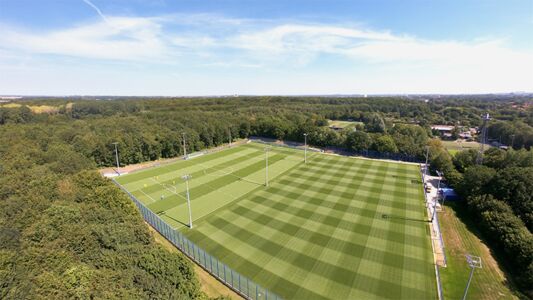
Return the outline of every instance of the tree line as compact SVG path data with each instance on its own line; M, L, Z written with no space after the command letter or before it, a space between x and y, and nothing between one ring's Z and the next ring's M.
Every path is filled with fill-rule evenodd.
M488 133L513 125L515 148L530 147L530 135L517 136L526 128L531 128L531 110L524 110L523 105L528 99L514 99L509 100L468 98L424 99L393 98L241 97L237 98L117 99L106 101L79 99L26 99L19 102L23 106L12 108L0 107L0 147L0 200L3 206L0 218L0 298L53 297L77 297L83 295L105 298L203 298L190 265L178 254L170 254L156 245L129 200L117 189L94 172L95 167L114 166L114 142L119 142L120 163L129 164L182 155L184 142L188 153L227 143L229 139L259 136L303 142L303 134L308 133L308 144L324 147L336 147L353 151L373 150L378 152L399 153L423 158L428 145L432 169L443 171L448 181L468 199L469 208L497 248L518 259L509 258L524 289L531 283L531 259L529 251L531 223L531 150L512 151L492 150L485 152L484 167L495 171L478 170L475 164L475 152L458 153L453 159L438 140L433 139L429 125L435 123L481 125L481 113L488 111L495 116L503 116ZM356 126L341 130L333 130L328 125L328 119L359 121ZM45 104L60 107L54 114L35 114L27 106ZM487 174L487 187L478 181L468 181L470 173ZM484 187L476 193L475 185Z

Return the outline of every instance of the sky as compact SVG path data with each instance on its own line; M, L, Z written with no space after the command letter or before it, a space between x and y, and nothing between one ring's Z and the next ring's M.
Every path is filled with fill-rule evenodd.
M443 1L417 0L135 0L0 0L0 95L129 95L144 96L259 95L408 94L436 93L441 94L478 93L533 92L533 0L449 0Z

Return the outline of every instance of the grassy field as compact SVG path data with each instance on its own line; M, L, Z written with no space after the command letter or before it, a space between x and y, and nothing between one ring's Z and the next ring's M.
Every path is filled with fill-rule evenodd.
M333 126L341 128L349 128L354 127L358 124L363 124L362 122L350 121L332 120L328 120L328 126Z
M468 225L463 222L462 219L467 219L465 215L461 220L457 213L458 210L456 204L450 203L441 214L439 217L445 245L448 264L446 268L441 268L441 276L445 299L461 299L467 282L470 270L467 264L465 255L469 254L482 257L482 269L476 269L468 293L468 299L518 299L512 294L511 287L499 265L493 257L488 247L470 230Z
M28 105L24 105L26 106L34 113L38 114L45 113L55 113L59 112L60 108L59 106L41 105L32 105L34 106ZM7 103L9 104L0 105L0 107L11 108L18 108L22 106L21 104L15 103ZM71 108L72 104L70 104ZM69 105L68 103L67 106Z
M442 143L445 148L451 155L455 155L458 152L464 150L473 149L478 150L480 146L480 142L470 142L462 141L456 140L458 141L442 141ZM485 145L486 149L487 149L492 146L489 145Z
M418 167L413 165L364 159L357 159L314 153L309 155L307 164L303 164L303 151L274 147L268 152L269 168L269 186L265 187L265 158L264 145L252 143L196 158L121 176L118 181L175 229L182 232L206 251L245 276L286 299L383 299L436 299L434 268ZM190 190L194 228L190 229L186 226L188 219L183 182L179 177L191 173Z

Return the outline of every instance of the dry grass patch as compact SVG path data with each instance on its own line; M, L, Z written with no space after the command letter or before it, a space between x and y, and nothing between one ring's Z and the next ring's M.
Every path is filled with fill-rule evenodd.
M476 269L472 281L468 294L468 299L515 299L519 298L513 292L513 287L502 269L502 267L495 259L493 254L483 241L479 238L466 217L458 213L463 207L453 203L446 206L444 211L439 216L441 228L442 229L448 264L447 268L441 268L441 276L443 284L444 294L445 299L461 299L467 282L470 270L467 264L465 255L468 254L479 256L482 258L483 269Z

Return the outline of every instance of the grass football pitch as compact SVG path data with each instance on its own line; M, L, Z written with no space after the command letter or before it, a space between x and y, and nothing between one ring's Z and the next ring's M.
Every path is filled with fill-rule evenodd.
M436 289L434 267L419 171L417 165L344 157L308 152L308 164L303 164L303 151L272 146L268 154L269 187L265 187L265 145L250 143L185 161L181 161L121 176L117 181L176 230L180 231L213 256L255 282L286 299L436 299ZM189 182L194 229L188 229L188 214L184 181L180 178L187 173L193 176Z

